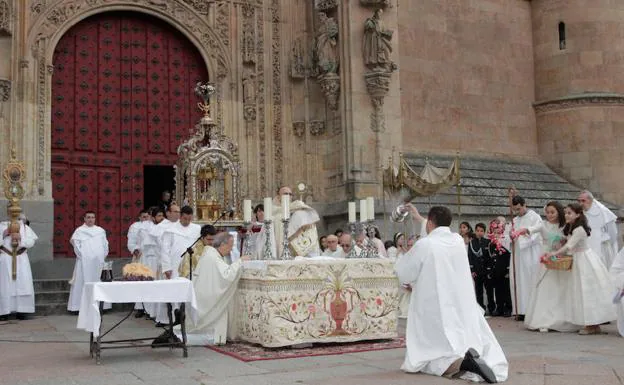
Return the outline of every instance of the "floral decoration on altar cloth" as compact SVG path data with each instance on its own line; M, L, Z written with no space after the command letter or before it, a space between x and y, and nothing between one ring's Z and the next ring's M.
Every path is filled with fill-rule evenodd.
M270 279L263 282L258 281L258 274L244 273L239 289L237 305L238 314L244 314L238 321L239 335L243 340L261 344L268 347L276 347L308 342L347 342L368 339L394 338L397 334L398 282L394 274L391 263L375 262L364 262L360 260L357 264L347 263L308 263L298 264L291 261L275 261L292 263L282 265L270 263L263 277ZM272 271L274 266L282 274ZM245 280L245 274L254 279Z

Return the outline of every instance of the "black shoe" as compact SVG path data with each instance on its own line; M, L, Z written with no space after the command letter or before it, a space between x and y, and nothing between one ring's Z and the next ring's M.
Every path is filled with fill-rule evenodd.
M155 348L163 346L165 344L170 344L172 339L174 344L175 343L179 343L181 342L178 337L174 334L173 334L168 330L166 330L153 341L151 345L152 348Z
M479 358L479 354L473 349L471 348L466 352L465 357L460 366L460 370L469 372L477 374L483 378L487 383L497 383L495 375L491 368L487 365L483 359Z
M525 315L523 314L518 314L520 315L516 315L515 320L521 322L523 322L525 319Z
M19 320L29 320L30 318L28 314L24 313L16 313L16 319Z
M168 325L170 324L166 323L157 322L155 325L155 327L160 328L164 328L170 326Z
M491 311L491 316L494 317L499 317L503 314L500 311L496 310L492 312Z
M145 315L145 311L143 310L138 310L135 315L135 318L141 318Z

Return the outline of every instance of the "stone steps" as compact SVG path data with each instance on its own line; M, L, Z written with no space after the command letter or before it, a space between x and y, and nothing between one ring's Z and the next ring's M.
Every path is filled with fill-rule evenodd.
M35 293L35 314L41 316L67 314L67 307L70 290L70 286L67 279L38 279L33 281ZM134 304L113 304L113 311L128 311L134 307Z

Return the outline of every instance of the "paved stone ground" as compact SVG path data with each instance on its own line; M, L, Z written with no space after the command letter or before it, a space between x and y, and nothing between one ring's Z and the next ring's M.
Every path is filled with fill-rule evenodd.
M245 363L202 347L190 347L189 358L183 359L181 351L155 350L149 348L102 351L102 365L96 365L88 353L88 334L75 328L76 316L43 317L21 322L0 323L0 384L63 385L85 384L102 385L173 384L179 385L222 384L232 385L295 384L322 385L425 384L429 385L466 383L462 380L452 381L427 375L402 373L399 369L404 355L404 349ZM609 334L597 336L584 336L556 333L541 334L524 330L520 324L509 319L490 319L490 324L502 345L510 362L510 377L507 384L582 385L599 384L603 385L624 384L624 340L617 335L614 325L603 327ZM114 338L148 337L158 335L158 330L148 321L131 318L115 333ZM105 327L122 318L122 314L114 313L104 316Z

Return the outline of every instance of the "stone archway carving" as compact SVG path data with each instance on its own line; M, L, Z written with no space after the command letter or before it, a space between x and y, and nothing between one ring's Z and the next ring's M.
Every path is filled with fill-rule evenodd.
M30 28L28 42L31 48L33 67L28 69L34 87L29 89L25 85L24 96L31 93L35 106L34 122L32 127L36 140L36 191L39 196L51 195L51 189L45 186L51 180L50 171L51 158L50 151L51 121L51 76L53 72L52 59L55 46L66 31L80 21L88 17L102 12L123 10L144 13L160 18L179 30L195 45L206 63L210 79L214 79L220 84L226 84L226 79L231 77L231 61L222 41L209 24L204 12L200 13L183 0L58 0L51 2L40 0L35 0L31 5L32 18L33 22ZM217 95L217 111L222 111L223 96L221 89ZM30 67L27 60L22 60L21 67Z

